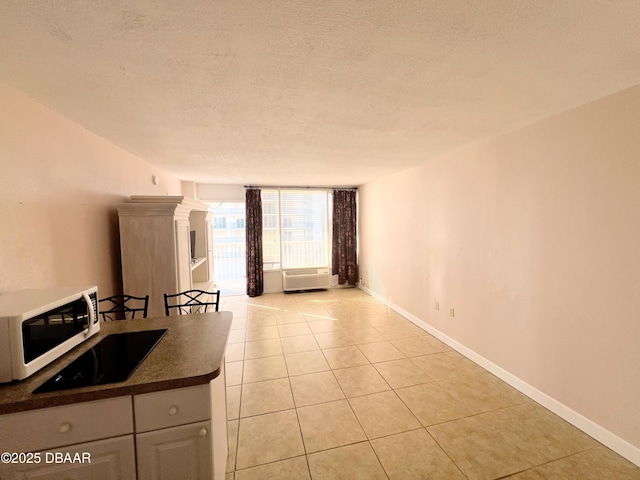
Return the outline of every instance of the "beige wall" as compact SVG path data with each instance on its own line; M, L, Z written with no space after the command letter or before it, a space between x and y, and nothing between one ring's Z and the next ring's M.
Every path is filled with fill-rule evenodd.
M0 116L0 293L19 289L63 285L98 285L100 297L117 292L121 287L119 253L117 205L133 194L181 194L179 181L7 86L0 83L0 103L3 112ZM153 185L151 175L158 175L159 185Z
M217 202L237 202L244 203L246 199L245 196L245 189L243 185L206 184L197 184L197 192L198 198L204 201Z
M360 190L361 273L368 289L468 349L566 407L567 412L603 428L636 462L640 461L640 243L640 86L505 135L470 146L391 177L362 186ZM448 316L450 306L455 308L455 317Z

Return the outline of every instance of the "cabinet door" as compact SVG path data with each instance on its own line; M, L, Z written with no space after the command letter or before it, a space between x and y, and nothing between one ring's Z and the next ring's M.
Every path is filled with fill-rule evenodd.
M215 264L214 266L213 247L213 232L212 217L209 213L205 218L205 243L206 247L207 269L207 276L206 281L210 282L214 282L214 272Z
M192 424L179 426L136 435L138 470L138 480L206 480L212 478L210 422L209 421Z
M25 480L29 479L48 480L79 480L83 479L102 480L114 480L135 479L136 471L133 434L120 437L39 452L40 463L24 464L0 464L0 478L10 480Z
M191 266L190 239L190 226L188 220L181 220L176 220L176 234L177 284L178 290L175 292L165 292L168 293L177 293L183 291L192 289Z

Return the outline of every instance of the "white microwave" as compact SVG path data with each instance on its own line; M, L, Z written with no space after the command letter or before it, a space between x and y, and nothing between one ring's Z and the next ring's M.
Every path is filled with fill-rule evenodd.
M66 287L21 290L0 295L0 383L5 383L26 378L60 357L99 331L100 327L98 312L97 287L93 286L88 288Z

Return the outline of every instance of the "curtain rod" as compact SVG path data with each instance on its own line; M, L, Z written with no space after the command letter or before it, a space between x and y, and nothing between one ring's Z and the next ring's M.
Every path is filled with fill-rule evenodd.
M302 186L265 186L249 185L245 185L244 188L267 189L308 189L331 190L351 190L355 191L358 190L358 187L324 187Z

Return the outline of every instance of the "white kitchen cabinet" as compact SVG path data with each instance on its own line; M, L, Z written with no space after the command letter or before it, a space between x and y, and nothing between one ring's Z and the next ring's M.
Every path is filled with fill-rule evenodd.
M134 408L138 473L138 480L177 480L224 479L228 448L226 424L226 397L224 361L220 373L210 384L138 395L134 395Z
M133 418L130 396L108 399L4 415L0 416L0 426L2 451L21 455L16 463L0 463L0 478L9 480L28 479L116 479L135 478L135 454L133 436Z
M210 419L210 384L162 391L134 396L135 432L139 433L206 420Z
M0 416L0 426L2 451L15 452L33 452L134 433L132 408L130 395L107 399L27 411Z
M38 452L40 463L0 463L0 476L1 480L45 479L49 480L70 479L77 480L86 479L195 480L207 479L224 480L228 445L226 425L225 376L223 358L219 375L208 384L62 406L9 414L0 415L0 444L2 452ZM55 454L63 455L64 462L55 462ZM83 454L90 454L90 463L83 460Z
M210 409L210 385L201 385L134 396L134 413L136 425L136 436L138 479L143 480L212 480L212 451Z
M130 201L118 206L123 284L123 290L126 294L138 296L149 295L148 317L165 316L164 293L173 294L194 288L209 291L213 290L213 260L211 222L207 204L181 196L132 196ZM195 232L195 261L192 261L191 248L191 231Z
M135 435L136 439L138 466L138 480L208 480L212 479L211 438L210 421L195 423Z
M136 465L133 435L109 439L38 452L39 463L3 465L0 470L0 478L8 480L56 480L67 479L116 480L135 479L136 471Z

